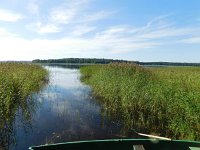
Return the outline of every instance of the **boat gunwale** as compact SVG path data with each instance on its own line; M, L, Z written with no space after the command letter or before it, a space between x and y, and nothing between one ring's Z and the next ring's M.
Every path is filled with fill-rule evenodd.
M199 147L200 149L200 141L181 140L165 140L155 139L151 138L153 139L113 139L97 140L88 140L68 142L57 143L53 144L44 144L46 145L33 146L29 147L29 150L34 150L36 148L40 148L45 147L45 148L53 146L69 145L76 144L82 144L86 143L84 144L93 143L100 143L113 142L111 143L118 142L133 142L132 144L138 143L139 141L139 144L146 143L146 144L151 143L163 142L164 143L181 143L186 144L191 147Z

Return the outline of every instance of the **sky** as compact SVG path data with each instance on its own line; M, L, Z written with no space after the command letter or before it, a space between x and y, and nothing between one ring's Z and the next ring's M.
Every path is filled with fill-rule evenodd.
M104 58L119 59L149 62L153 61L186 62L195 62L200 63L200 0L0 0L0 61L13 60L53 59L64 58Z

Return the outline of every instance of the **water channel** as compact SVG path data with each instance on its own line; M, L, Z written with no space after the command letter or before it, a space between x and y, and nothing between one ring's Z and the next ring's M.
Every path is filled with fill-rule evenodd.
M15 118L13 126L13 139L8 146L8 149L15 150L19 150L28 149L28 147L37 145L62 142L85 140L100 139L119 138L121 127L119 122L109 121L105 114L102 114L102 109L95 98L92 95L91 88L80 81L80 72L78 68L63 66L46 66L50 73L50 79L48 84L38 93L34 95L32 100L28 104L28 111L18 111Z

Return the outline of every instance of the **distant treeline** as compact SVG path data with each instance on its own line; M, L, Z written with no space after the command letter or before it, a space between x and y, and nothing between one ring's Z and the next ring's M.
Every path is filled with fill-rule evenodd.
M119 62L130 63L137 63L134 61L119 60L109 59L105 59L89 58L64 58L62 59L54 59L42 60L38 59L31 61L34 63L69 63L82 64L87 63L85 64L89 63L90 65L90 63L95 64L106 64Z
M173 62L138 62L136 63L140 65L144 65L159 66L200 66L200 63L187 63Z
M50 59L44 60L36 59L31 62L36 63L64 63L81 64L101 64L118 63L116 62L123 63L134 63L140 65L158 66L200 66L200 63L188 63L172 62L144 62L134 61L111 59L105 59L89 58L65 58L61 59Z

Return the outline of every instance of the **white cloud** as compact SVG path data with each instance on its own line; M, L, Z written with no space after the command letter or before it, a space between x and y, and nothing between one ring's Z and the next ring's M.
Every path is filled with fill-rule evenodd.
M40 14L38 1L32 0L28 5L28 11L34 14L37 14L36 22L31 24L27 25L29 29L36 32L40 34L52 33L56 33L62 31L62 29L69 30L73 37L74 36L81 36L87 33L92 31L96 28L92 24L98 21L109 17L115 13L117 12L112 11L102 11L90 12L88 11L88 7L91 1L92 0L75 0L71 1L71 0L61 3L63 4L53 6L49 11L49 13L42 15ZM37 25L39 21L40 25Z
M76 26L75 26L73 30L72 35L77 36L81 36L93 31L97 28L93 26L82 25L78 25Z
M84 16L83 20L80 21L84 22L90 22L97 21L108 18L112 15L116 13L116 11L98 11L100 12L91 13Z
M18 13L7 10L0 10L0 21L10 22L14 22L19 20L23 18L23 15L19 14Z
M90 47L90 40L78 39L70 39L64 38L66 39L50 40L39 39L33 40L28 40L20 38L14 38L10 37L12 38L1 38L0 40L1 44L0 47L0 51L1 55L0 56L0 60L12 59L17 60L31 60L35 58L43 58L50 57L50 58L70 56L73 54L78 55L81 53L85 52L90 53L92 47Z
M37 1L33 0L29 2L27 6L27 8L30 13L38 15L39 13L39 4L38 6Z
M118 27L113 27L106 30L102 32L98 33L94 39L95 43L98 43L98 47L99 45L101 48L106 50L112 53L124 53L142 49L147 48L152 48L157 46L161 44L160 42L156 41L140 39L139 40L137 39L138 35L136 34L132 34L131 32L131 28L129 27L122 26Z
M26 26L27 28L27 29L37 32L39 34L55 33L61 32L61 29L57 26L53 24L43 24L40 22L36 22L38 23L34 23Z
M111 33L107 31L105 31L97 36L88 38L65 38L54 40L37 39L33 40L28 40L18 37L5 37L0 39L1 44L0 47L1 57L0 55L0 60L4 60L8 58L18 60L29 60L37 58L50 58L71 57L77 57L81 56L86 57L98 57L104 55L108 55L114 53L121 53L133 51L144 48L149 48L157 46L158 43L150 41L146 42L141 41L135 43L131 37L124 37L126 36L120 33L125 30L110 29ZM15 53L17 50L17 54Z
M96 34L96 38L100 40L102 39L106 39L119 38L123 36L128 32L129 32L129 28L127 27L120 26L122 27L117 27L113 26L115 27L110 27L110 28L105 30L105 31L100 32Z
M76 9L72 8L58 8L60 9L56 9L51 12L50 19L51 21L59 24L66 24L70 23L71 20L75 17L76 13Z
M188 44L200 44L200 37L190 37L192 38L187 38L181 41Z
M156 29L152 31L146 32L143 31L144 33L140 35L138 35L138 38L147 39L159 39L167 37L177 37L191 35L195 33L196 29L197 28L184 28L186 27L181 28L177 28L171 27L172 28Z
M155 48L159 46L163 46L168 44L187 43L200 43L200 38L195 36L200 33L200 28L198 27L176 27L171 23L165 22L164 17L165 19L165 16L157 17L155 19L151 20L144 26L137 28L130 26L115 26L103 31L96 34L95 39L101 43L103 48L108 50L114 53L124 53L149 48ZM187 37L195 37L193 38L187 39L189 38Z
M5 29L4 28L0 28L0 38L5 37L17 37L17 35L12 33L11 33Z
M81 15L81 11L83 10L85 5L89 3L88 2L91 0L75 0L73 1L68 1L57 7L53 8L51 12L50 11L50 15L49 20L52 22L59 24L68 24L74 22L77 18L77 16Z
M48 25L41 26L39 27L38 32L38 33L42 34L49 33L55 33L60 32L60 29L56 26L52 24L46 24Z
M30 12L37 15L36 18L37 21L25 26L30 30L34 31L40 34L44 34L61 32L63 26L67 24L74 24L78 19L81 14L81 12L84 8L84 4L85 5L91 0L74 0L72 1L68 1L58 6L54 6L54 7L50 9L49 13L44 15L41 15L39 11L39 5L37 2L39 1L30 1L27 8L29 11ZM89 32L88 30L92 30L91 28L89 29L87 28L87 31L83 33L80 28L78 31L74 32L74 35L78 35L78 36L87 32Z
M97 27L84 24L81 27L81 24L75 26L71 32L67 35L69 36L58 39L51 40L45 39L40 39L30 40L15 36L7 31L0 28L0 50L1 54L0 56L0 60L4 60L8 58L16 59L20 60L27 59L29 60L37 58L43 59L48 58L75 57L95 57L110 56L113 54L123 54L136 51L143 49L155 48L176 42L177 43L200 43L199 32L200 34L200 27L177 27L167 24L153 22L155 23L148 23L143 26L138 28L130 26L125 25L117 26L112 26L103 30L96 29ZM61 30L53 24L48 24L44 25L40 22L34 25L37 32L41 34L58 32ZM90 32L94 33L89 36L84 35ZM159 22L163 20L159 20ZM16 54L15 52L19 52Z
M172 15L173 14L168 14L166 15L161 15L156 17L152 19L146 24L145 28L153 27L154 26L159 27L157 26L161 27L165 27L169 26L169 23L168 22L166 23L165 19Z

